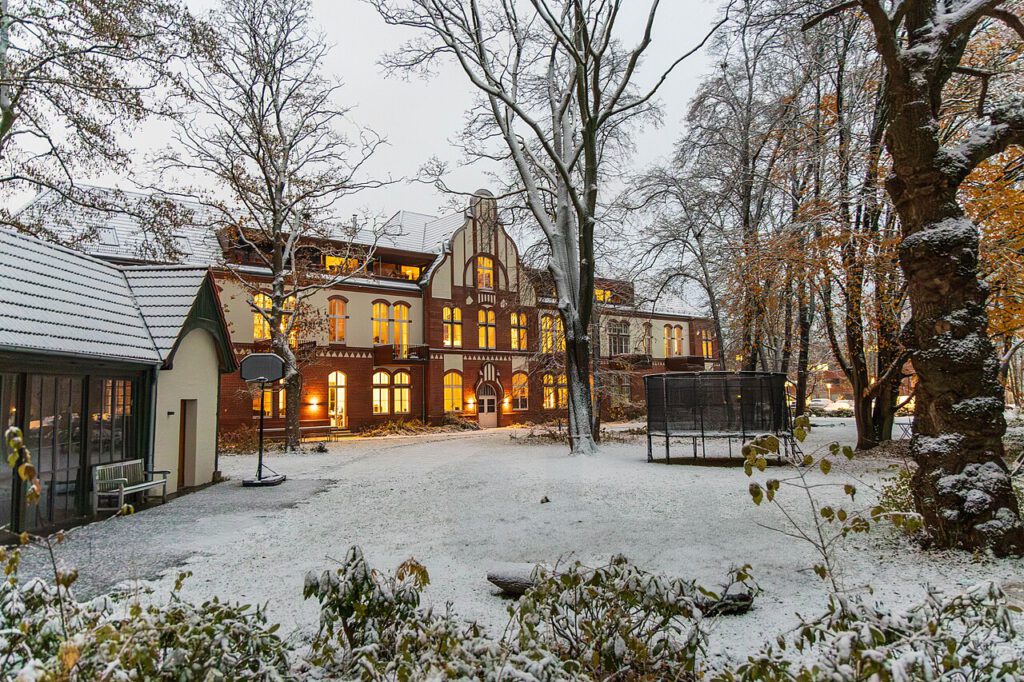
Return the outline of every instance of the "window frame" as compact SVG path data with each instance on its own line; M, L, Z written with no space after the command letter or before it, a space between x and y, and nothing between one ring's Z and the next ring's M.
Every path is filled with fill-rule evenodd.
M443 374L443 407L445 413L462 413L465 408L463 376L461 372L457 370L449 370ZM448 379L457 379L457 383Z
M460 307L456 306L444 306L442 310L442 346L452 348L462 348L462 312Z
M512 312L510 315L510 333L511 349L515 351L524 351L528 350L528 319L525 312Z
M347 311L348 300L342 296L331 296L328 300L328 342L331 344L342 344L346 343ZM340 315L335 310L335 306L340 305ZM338 333L340 327L340 335Z
M608 344L609 348L608 352L610 356L619 355L624 355L629 353L631 340L630 327L628 320L613 319L609 321L608 330Z
M529 375L525 372L519 372L512 373L511 382L511 405L513 411L527 411L529 408Z
M391 396L392 378L390 373L385 370L378 369L373 374L371 380L371 412L374 416L387 415L391 414L391 405L390 400ZM382 405L384 409L377 409Z
M495 259L488 255L478 255L475 262L476 280L477 288L484 290L495 290L496 274Z
M408 351L410 343L411 331L411 305L403 301L395 302L391 307L391 318L392 326L391 335L393 339L393 344L398 352L398 356L402 358L408 357Z
M411 394L412 376L410 372L406 370L398 370L392 374L392 393L391 408L393 414L411 414Z
M478 348L486 350L496 350L496 314L494 308L483 307L478 310Z
M371 329L373 345L388 345L390 336L391 310L391 306L390 302L382 300L376 300L371 305ZM383 311L383 318L379 315Z

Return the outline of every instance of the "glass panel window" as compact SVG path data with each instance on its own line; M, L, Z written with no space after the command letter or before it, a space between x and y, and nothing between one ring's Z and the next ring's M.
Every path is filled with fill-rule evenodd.
M344 343L345 337L346 303L344 299L340 298L330 298L328 305L328 323L329 341L332 343Z
M544 374L542 379L543 387L543 405L544 409L564 409L567 404L567 393L566 376L563 374L556 376L552 374Z
M494 289L494 263L492 258L485 256L478 256L476 260L477 287L481 289Z
M402 278L412 281L418 281L421 275L422 269L418 266L413 266L403 265L399 267Z
M480 309L478 312L478 321L479 347L483 349L496 349L496 318L494 309Z
M511 315L511 349L523 351L527 350L527 343L528 339L527 332L527 318L525 313L512 312Z
M271 335L269 318L272 310L272 299L264 293L260 293L254 296L253 303L254 307L258 309L253 312L253 338L255 341L264 340L269 340Z
M714 345L711 330L707 329L702 329L700 333L701 337L702 354L705 359L714 359Z
M355 258L346 258L339 256L324 255L324 266L328 273L333 274L343 274L353 272L359 268L359 261Z
M564 327L560 317L552 314L544 314L541 319L541 352L547 353L560 352L565 350L565 346Z
M683 327L678 325L674 327L674 354L678 356L684 355Z
M333 427L343 428L347 426L346 403L346 389L347 377L343 372L335 371L330 373L328 380L328 413Z
M462 347L462 315L461 308L445 306L442 311L443 333L443 345L446 347Z
M463 409L463 396L462 377L460 373L456 371L449 371L444 376L444 408L445 412L461 412Z
M671 325L664 325L664 357L671 357L673 354L673 334Z
M383 302L373 303L372 310L372 326L373 340L374 344L387 344L389 336L389 320L390 306Z
M404 358L408 356L408 350L410 334L410 306L403 303L399 303L394 305L394 344L396 347L398 357Z
M400 371L395 373L394 377L393 402L393 410L395 414L406 414L410 412L411 378L410 372Z
M609 354L614 355L620 355L628 353L630 349L630 342L629 325L628 321L622 320L614 320L609 323Z
M521 372L512 374L512 409L516 411L524 411L528 409L528 374Z
M262 391L262 396L263 416L268 417L273 417L274 397L274 389L271 387L265 387ZM252 415L256 417L260 416L261 402L261 392L257 389L252 392Z
M622 374L612 374L608 376L609 392L612 406L621 406L628 405L631 400L631 389L629 376Z
M390 410L389 402L391 377L387 372L381 371L373 373L372 382L372 414L388 414Z
M612 296L612 292L610 290L597 288L595 291L595 300L602 303L610 301Z

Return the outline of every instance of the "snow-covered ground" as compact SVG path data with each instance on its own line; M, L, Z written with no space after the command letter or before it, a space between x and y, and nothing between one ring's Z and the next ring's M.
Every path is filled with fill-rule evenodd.
M432 580L426 595L435 603L452 602L459 615L482 622L500 634L508 605L484 579L489 566L510 562L552 562L575 558L594 565L619 552L649 569L717 585L731 566L749 563L764 592L749 615L723 619L713 639L721 653L740 654L796 623L795 613L814 614L822 608L827 592L809 569L815 560L810 548L759 525L780 522L777 511L752 505L743 471L735 468L672 466L646 463L646 442L605 445L594 458L569 458L560 444L518 444L504 430L379 439L354 439L330 445L327 454L269 454L268 463L289 478L280 488L242 489L240 481L256 469L253 456L222 456L221 467L230 480L141 513L80 528L58 551L62 561L80 568L80 592L95 594L127 579L129 585L149 585L166 595L180 569L193 571L183 595L198 600L213 596L268 605L268 615L298 636L316 629L317 605L301 599L304 573L332 568L350 545L359 544L374 567L392 569L411 555L427 566ZM954 591L988 578L1021 593L1021 562L920 551L888 530L854 538L841 554L848 588L867 588L898 606L919 599L928 584ZM865 484L878 485L889 462L865 457L829 478L840 481L851 475L861 479L859 501L868 506L872 496ZM834 441L853 442L850 420L822 419L804 449ZM37 556L27 566L40 570Z

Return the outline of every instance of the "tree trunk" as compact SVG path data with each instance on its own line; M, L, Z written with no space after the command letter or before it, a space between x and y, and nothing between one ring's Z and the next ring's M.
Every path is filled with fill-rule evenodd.
M813 318L813 298L808 291L806 274L803 274L798 289L798 311L799 351L797 361L797 374L795 402L795 415L800 416L806 413L808 394L808 380L810 335Z
M570 442L571 455L592 454L597 451L592 432L593 423L590 384L590 341L585 329L577 324L571 328L566 320L566 326L566 368L568 403L568 430Z
M912 485L917 508L940 546L974 548L989 546L999 554L1024 551L1024 530L1003 455L1004 399L997 377L998 361L987 334L986 289L978 280L979 235L976 226L964 216L956 197L956 186L942 170L937 134L939 128L923 95L899 92L900 106L895 107L886 141L895 163L887 187L901 219L900 263L906 277L912 312L912 362L918 377L912 454L918 466Z

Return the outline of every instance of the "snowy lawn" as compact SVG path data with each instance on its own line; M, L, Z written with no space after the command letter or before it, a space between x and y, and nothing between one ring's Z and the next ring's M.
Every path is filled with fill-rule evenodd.
M249 603L267 603L270 618L298 636L316 629L317 604L301 600L304 573L332 567L351 544L361 545L372 566L390 570L411 555L426 565L432 579L426 595L435 603L453 602L457 614L482 622L500 635L509 605L484 578L489 567L507 562L553 562L574 558L595 565L620 552L646 568L717 585L731 566L749 563L764 592L749 615L722 619L712 648L735 656L796 623L794 613L815 614L823 608L827 592L809 569L814 560L811 548L757 525L780 521L777 511L752 505L742 469L647 464L645 442L607 445L593 458L567 458L564 446L514 444L506 430L407 438L357 439L331 444L327 454L268 455L268 463L289 478L280 488L243 489L239 481L255 472L254 456L222 456L221 467L230 480L141 513L76 530L58 552L62 561L80 569L79 592L86 596L109 590L118 582L153 586L160 595L168 593L179 570L193 571L183 595L196 601L216 595ZM906 605L921 597L927 584L955 591L985 579L998 580L1020 597L1022 584L1020 561L998 561L953 553L924 553L888 531L852 538L841 556L848 588L870 587L894 605ZM835 440L852 443L851 420L819 419L805 450ZM867 457L854 462L847 473L877 485L888 462ZM41 556L28 559L27 570L42 571ZM829 480L846 481L847 472L834 472ZM868 506L872 496L861 483L863 501Z

